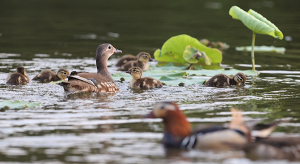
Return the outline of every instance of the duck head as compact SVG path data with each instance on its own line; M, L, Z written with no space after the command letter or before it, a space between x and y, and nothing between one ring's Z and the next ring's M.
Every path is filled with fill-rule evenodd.
M24 67L20 66L18 67L17 68L17 73L23 74L23 75L27 76L26 72Z
M244 74L240 72L236 74L233 78L234 80L237 84L237 85L241 85L245 86L246 78L245 74Z
M137 56L137 60L143 62L143 63L147 63L149 61L153 61L153 60L150 55L149 53L145 52L140 52Z
M190 124L187 120L185 115L183 113L179 108L178 105L172 102L158 102L154 107L152 112L145 116L145 118L162 118L165 127L165 131L169 132L170 133L175 136L184 137L188 136L191 132L191 128Z
M96 52L96 62L98 73L103 74L108 74L107 63L108 58L113 54L118 53L122 53L122 51L115 48L110 44L109 43L105 43L98 46Z
M66 80L66 79L69 75L69 71L65 69L62 68L58 70L57 75L61 80Z
M141 68L137 67L133 67L127 71L125 72L128 73L135 79L140 79L142 76L142 72L143 72Z

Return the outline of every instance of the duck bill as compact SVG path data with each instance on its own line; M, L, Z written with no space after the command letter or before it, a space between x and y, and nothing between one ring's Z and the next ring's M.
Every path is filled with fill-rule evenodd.
M151 58L149 58L149 60L150 62L155 61Z
M247 85L245 83L241 83L242 87L243 86Z
M153 112L153 111L148 114L143 117L145 118L156 118Z
M126 71L126 73L131 74L131 71L129 70L130 71Z
M122 51L117 49L114 49L114 53L122 53Z

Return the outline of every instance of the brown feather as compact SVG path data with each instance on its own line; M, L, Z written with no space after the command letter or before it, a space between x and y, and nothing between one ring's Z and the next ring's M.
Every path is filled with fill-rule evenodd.
M125 64L118 69L116 70L119 71L127 71L131 68L134 67L138 67L142 69L144 71L145 71L149 69L149 65L148 62L151 58L150 54L145 52L142 52L137 55L137 60L135 61L130 61Z
M127 55L122 56L117 62L116 65L117 66L119 67L125 64L130 61L137 60L137 57L129 54Z

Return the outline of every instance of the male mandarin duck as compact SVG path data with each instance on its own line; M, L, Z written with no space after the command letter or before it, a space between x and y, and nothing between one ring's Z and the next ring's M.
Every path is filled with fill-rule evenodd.
M48 83L52 81L57 81L61 80L65 81L66 79L69 75L69 71L65 69L62 68L58 70L57 73L54 72L50 70L46 70L41 72L32 79L33 80L40 81L38 82L44 83Z
M113 54L123 52L120 50L118 50L111 45L111 44L106 43L104 44L99 45L96 51L96 57L97 73L77 72L72 72L68 79L68 81L59 83L59 85L63 86L64 90L66 91L75 93L80 92L86 92L107 93L115 93L119 92L119 88L118 87L114 82L108 70L107 65L107 61L109 57Z
M206 149L223 150L243 150L246 154L246 156L252 159L277 159L300 160L300 136L292 137L283 137L285 136L275 137L269 136L272 131L276 128L278 124L285 121L277 121L270 124L258 124L257 120L245 122L243 121L241 112L231 107L232 119L228 126L203 126L192 129L183 112L179 110L178 106L172 102L160 102L155 105L152 112L145 116L147 118L162 118L164 125L164 136L162 142L167 148L172 148L189 149L196 148L204 150Z
M232 77L230 77L224 74L218 74L209 79L204 85L206 86L213 87L224 87L232 85L241 85L245 86L246 78L246 76L242 73L238 73Z
M26 73L25 68L21 66L20 66L18 67L17 68L17 72L14 72L12 73L8 76L6 84L13 85L27 85L25 84L29 83L29 78Z
M125 72L128 73L133 77L131 81L129 82L129 86L130 88L139 89L150 89L154 88L161 87L163 86L161 82L155 79L148 77L141 78L143 72L141 68L137 67L133 67L127 71Z
M195 129L192 129L190 123L188 122L186 117L176 104L172 102L160 102L155 105L152 112L145 116L147 118L162 118L164 125L164 136L162 142L166 147L186 149L198 148L201 149L232 150L230 143L239 145L243 145L251 141L251 132L247 126L243 123L241 112L240 112L232 108L232 114L233 118L228 127L220 126L208 126Z
M131 55L132 54L128 54L123 56L117 61L116 66L120 67L127 63L127 62L137 60L137 56L139 55L135 56Z
M144 71L148 70L149 68L149 66L148 61L152 61L153 60L150 55L151 54L144 52L142 52L137 55L137 60L135 61L130 61L125 64L118 69L116 70L121 71L127 71L131 68L134 67L138 67L142 69Z

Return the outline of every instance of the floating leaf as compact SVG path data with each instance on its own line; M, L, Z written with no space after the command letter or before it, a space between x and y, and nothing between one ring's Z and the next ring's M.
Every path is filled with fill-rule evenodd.
M284 54L286 49L283 47L266 46L254 46L254 51L257 52L274 52ZM252 51L252 47L250 46L245 46L241 47L236 47L236 51Z
M5 101L0 102L0 108L3 108L7 106L8 107L13 109L18 108L16 109L28 108L32 108L36 106L40 106L42 104L40 103L32 103L24 101L21 101L21 102L17 100L12 102L8 100L3 100Z
M236 6L232 6L229 12L233 19L237 19L242 21L244 25L253 31L258 34L264 34L272 36L275 38L283 39L283 35L281 31L272 23L269 21L264 17L258 13L253 10L250 9L248 13Z
M183 53L188 45L189 46L196 48L200 51L204 51L214 64L219 63L217 64L221 63L222 59L222 53L217 49L210 48L205 46L198 41L197 39L187 35L183 34L184 35L180 35L172 37L166 41L163 45L161 50L157 50L154 52L154 56L157 61L162 62L187 63L187 62L183 57ZM204 59L200 59L199 61L200 63L204 63Z
M176 86L180 83L185 83L183 84L188 85L195 84L202 85L204 81L217 74L223 73L232 76L239 72L243 72L244 74L249 75L256 76L258 72L249 70L245 71L237 70L234 69L228 70L221 69L211 70L202 69L198 70L184 70L185 66L174 66L174 64L170 63L164 66L151 67L151 70L143 72L143 76L141 77L151 77L160 81L168 85L171 85ZM133 78L128 74L123 72L119 72L117 73L112 75L112 76L114 80L119 80L121 76L122 78L123 76L126 81L129 81Z

